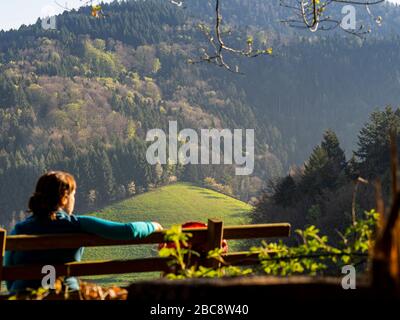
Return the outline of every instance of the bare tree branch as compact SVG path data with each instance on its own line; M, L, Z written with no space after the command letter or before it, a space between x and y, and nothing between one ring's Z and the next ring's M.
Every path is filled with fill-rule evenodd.
M212 49L212 53L203 52L203 56L196 60L191 60L190 63L196 64L194 63L206 62L215 64L228 70L235 73L240 73L237 65L235 68L226 62L224 54L227 53L238 56L253 58L263 55L272 55L272 48L260 49L254 49L253 46L254 42L252 37L249 35L246 42L247 46L245 49L238 49L226 44L223 35L227 33L221 30L223 24L223 20L221 12L221 0L215 0L215 24L213 32L210 28L203 24L198 25L200 30L201 30L208 40Z
M293 17L280 21L294 28L307 29L312 32L323 31L330 31L339 28L349 34L362 38L372 31L370 27L365 27L363 23L353 29L348 29L342 26L341 19L336 19L326 14L330 6L334 3L359 6L365 6L368 13L378 25L381 25L382 17L373 17L369 6L376 5L384 2L386 0L286 0L280 0L280 5L290 10L294 13ZM231 34L230 30L226 32L222 30L223 20L221 12L221 4L224 0L215 0L215 11L214 26L210 28L207 24L200 23L198 27L208 41L211 51L209 52L203 48L201 57L195 60L190 60L189 63L195 64L205 62L212 63L235 73L240 73L237 65L234 67L226 61L225 55L253 58L263 55L272 55L272 48L258 49L253 48L254 43L252 35L247 37L246 45L245 49L235 48L226 43L225 36ZM174 5L181 6L186 0L177 1L173 0L169 0Z
M380 26L382 22L382 18L373 16L369 7L370 6L382 3L386 0L356 0L358 1L350 0L327 0L323 2L320 0L281 0L280 5L293 11L294 16L286 20L281 21L292 27L307 29L311 31L311 32L332 30L338 27L345 32L362 38L365 35L371 32L371 27L367 27L363 24L359 23L359 26L353 29L349 29L342 26L341 19L336 19L328 15L326 15L330 6L333 4L342 4L358 6L365 6L368 15ZM330 25L327 28L326 25Z

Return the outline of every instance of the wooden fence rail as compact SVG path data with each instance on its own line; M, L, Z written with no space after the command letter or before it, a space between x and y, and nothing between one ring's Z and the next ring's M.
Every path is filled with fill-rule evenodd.
M65 234L43 235L18 235L6 236L5 230L0 230L0 247L1 251L0 262L0 280L16 280L21 279L28 280L39 279L43 277L42 270L43 265L26 265L1 267L5 250L16 251L22 251L62 249L84 247L115 246L128 245L157 244L165 242L164 237L164 232L156 232L148 237L138 240L111 240L88 234ZM290 224L286 223L233 226L223 227L222 221L209 219L207 228L191 229L182 230L192 234L191 243L196 244L206 244L207 249L220 248L222 239L233 240L261 238L288 237L290 233ZM150 257L141 259L77 262L55 265L57 276L82 276L116 274L144 272L167 271L169 258ZM228 264L237 265L247 265L256 263L258 258L256 253L242 252L224 254L224 259Z
M19 235L7 236L5 246L5 250L16 251L46 250L53 249L62 249L82 247L114 246L164 243L164 232L156 232L143 239L129 240L111 240L88 234L65 234L43 235ZM286 223L277 223L275 224L260 224L254 225L232 226L223 227L223 238L228 240L237 239L267 238L280 237L285 237L289 236L290 230L290 224ZM191 242L194 244L207 242L208 228L197 228L195 229L184 229L184 232L188 232L192 234Z

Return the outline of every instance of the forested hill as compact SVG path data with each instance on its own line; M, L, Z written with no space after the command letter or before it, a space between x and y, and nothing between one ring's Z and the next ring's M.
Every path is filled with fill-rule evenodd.
M195 26L202 11L194 5L183 9L161 0L117 2L103 7L106 17L99 19L91 18L89 7L57 16L57 30L42 30L40 23L21 27L18 31L0 32L0 223L7 225L24 210L36 179L43 171L51 168L72 171L78 180L78 210L85 211L175 180L201 182L207 177L215 178L215 186L246 200L257 193L271 177L283 175L291 164L302 162L319 141L323 131L329 127L336 131L346 149L350 150L358 130L374 108L400 104L399 42L391 32L380 38L372 37L363 42L357 38L331 35L306 37L282 26L282 32L290 41L279 42L280 30L264 28L261 23L234 32L233 45L242 45L250 31L254 35L255 45L272 40L274 55L247 60L235 61L245 75L240 76L208 64L188 65L187 59L199 57L200 48L208 48L205 39ZM235 178L233 166L150 166L145 159L145 133L152 128L167 128L168 120L177 120L180 128L255 128L257 161L254 176ZM245 15L275 16L272 7L260 5L256 11L246 11ZM227 16L240 16L242 9L235 0ZM204 12L210 8L205 0Z
M120 40L128 44L136 46L144 44L148 44L157 43L161 41L172 41L178 39L178 34L171 32L167 32L163 27L175 28L182 25L187 18L185 12L178 11L176 6L171 5L166 1L151 1L130 1L103 5L103 10L110 13L107 19L96 19L91 16L91 7L83 7L78 10L66 11L62 14L57 16L57 30L44 30L39 19L36 24L28 26L22 26L18 31L14 30L5 32L0 30L0 48L4 56L7 57L7 53L15 54L14 49L18 49L34 45L37 38L43 36L62 41L66 47L70 46L70 40L79 35L88 35L93 38L100 38L104 39L111 38L115 40Z

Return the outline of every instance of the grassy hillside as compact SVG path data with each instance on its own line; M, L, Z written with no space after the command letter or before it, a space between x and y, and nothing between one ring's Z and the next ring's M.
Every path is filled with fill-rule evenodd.
M252 207L245 203L217 192L192 185L184 183L179 183L172 185L163 187L155 190L112 205L90 215L115 221L125 222L132 221L158 221L166 228L174 224L180 224L189 221L198 221L207 222L207 218L219 218L223 220L226 225L244 224L250 222L249 213ZM85 260L104 259L126 259L138 257L157 256L156 246L152 245L147 246L127 246L108 248L87 248L84 256ZM159 275L152 273L141 274L106 276L92 277L87 279L99 281L102 283L110 283L122 285L139 278L157 277Z

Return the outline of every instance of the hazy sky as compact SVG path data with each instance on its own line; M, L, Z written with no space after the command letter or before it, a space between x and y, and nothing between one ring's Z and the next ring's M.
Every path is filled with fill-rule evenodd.
M23 24L31 24L36 22L38 17L45 16L48 11L51 10L53 14L62 13L64 10L62 6L70 8L77 8L86 3L91 3L87 0L15 0L0 0L0 29L7 30L12 28L17 29ZM386 0L391 2L400 4L400 0ZM103 2L112 2L109 0L103 0ZM97 3L101 1L93 1L93 3Z
M7 30L12 28L17 29L23 24L31 24L37 21L38 17L45 16L49 11L53 11L53 14L62 13L65 9L62 7L74 8L78 8L86 3L90 4L90 1L86 0L0 0L0 29ZM113 2L109 0L103 0L103 2ZM102 1L93 1L93 3L98 3Z

